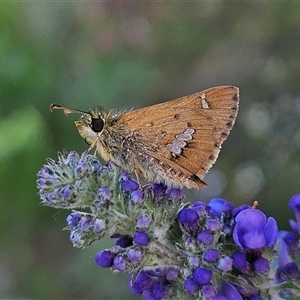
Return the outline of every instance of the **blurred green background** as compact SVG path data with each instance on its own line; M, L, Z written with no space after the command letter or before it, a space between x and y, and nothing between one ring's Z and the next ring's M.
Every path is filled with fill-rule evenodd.
M240 110L235 127L225 144L216 164L206 177L209 188L199 191L188 191L187 201L206 200L215 196L222 196L238 205L258 200L260 209L277 219L281 229L289 229L288 220L293 216L286 205L292 194L299 192L300 156L300 3L234 2L129 2L125 1L89 2L52 2L0 3L0 175L1 210L0 227L0 298L63 299L142 299L130 292L127 286L127 276L98 268L94 262L94 254L99 250L112 244L108 239L83 250L72 248L67 232L60 231L65 225L66 212L39 206L36 185L36 174L49 157L57 159L57 151L64 149L82 152L88 148L72 123L80 116L72 115L67 118L60 112L49 113L49 104L56 103L85 110L100 104L106 109L119 107L136 108L168 100L214 86L229 84L239 86L241 97Z

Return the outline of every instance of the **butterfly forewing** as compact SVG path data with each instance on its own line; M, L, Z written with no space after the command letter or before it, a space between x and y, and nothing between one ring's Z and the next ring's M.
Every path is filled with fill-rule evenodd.
M132 111L126 114L120 119L120 123L125 123L127 129L131 130L136 142L151 156L180 171L188 176L195 175L202 179L218 157L222 142L226 139L234 123L238 109L238 88L230 86L221 86L176 99L171 101Z

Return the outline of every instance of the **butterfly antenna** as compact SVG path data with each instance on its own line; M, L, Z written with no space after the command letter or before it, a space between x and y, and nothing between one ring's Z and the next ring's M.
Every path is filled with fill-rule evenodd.
M52 111L56 109L59 110L63 110L65 115L71 114L73 113L77 113L86 114L88 113L84 111L71 108L69 108L56 104L51 104L50 106L50 110Z

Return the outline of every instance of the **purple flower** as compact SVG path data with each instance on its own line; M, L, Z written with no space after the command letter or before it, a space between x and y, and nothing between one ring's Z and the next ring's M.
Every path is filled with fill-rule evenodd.
M186 224L190 225L198 221L199 217L197 213L197 212L192 209L187 208L183 208L179 213L178 216L179 220L182 224Z
M298 226L298 230L300 234L300 194L296 194L290 199L289 204L288 203L289 208L293 210L295 214Z
M81 219L80 223L80 227L83 232L85 232L89 231L90 222L89 218L88 218L84 216Z
M295 233L291 232L288 232L283 235L282 239L285 243L287 246L288 252L291 254L296 253L297 249L298 251L299 239Z
M77 227L81 218L81 215L79 213L75 212L71 213L69 216L68 214L67 221L68 225L71 225L73 227Z
M167 270L166 275L166 279L170 281L171 281L177 278L180 273L180 270L176 268L171 268Z
M118 180L121 184L123 181L126 181L130 179L130 174L126 173L121 173Z
M129 179L128 180L121 182L121 190L124 192L129 192L129 193L133 192L133 191L138 189L139 187L138 183L136 181Z
M204 230L202 232L197 235L197 239L202 243L205 245L209 245L213 240L213 235L209 232L210 231Z
M197 246L196 243L196 242L192 237L191 239L190 237L186 239L185 244L186 249L189 251L195 250Z
M199 266L200 262L200 258L197 256L192 256L188 258L188 262L190 266L195 267Z
M125 248L129 247L133 245L133 238L131 236L127 235L113 235L112 238L118 238L115 243L115 245L121 247L121 248Z
M131 200L135 203L141 203L143 200L143 192L139 189L135 190L130 194L130 196Z
M154 195L155 198L160 198L164 196L167 189L167 186L165 184L161 183L154 183L152 187L152 188Z
M202 295L205 299L209 299L215 295L216 293L214 286L211 284L206 284L208 285L203 285L201 289Z
M232 268L233 262L231 258L227 256L224 256L220 258L218 265L218 267L221 271L226 272L230 271Z
M199 287L199 284L191 278L187 278L184 283L184 288L188 293L193 294L196 292Z
M212 271L204 268L197 267L194 271L193 276L194 281L200 285L205 285L210 283L212 276Z
M86 161L83 160L79 162L75 168L75 174L76 178L81 178L89 171L89 167Z
M155 283L150 292L148 295L150 294L154 300L158 300L165 299L168 295L168 291L167 287L160 282L156 282L158 283ZM151 299L150 297L147 297L147 299ZM143 295L145 296L144 292Z
M83 244L84 240L82 239L80 234L76 231L71 231L70 234L70 240L73 244L74 245L79 245Z
M192 210L196 211L199 217L202 217L207 215L207 214L211 209L208 205L201 201L197 201L195 202L194 202L191 208L192 208Z
M211 300L243 300L242 296L241 295L235 287L229 283L225 281L223 281L221 288L221 289L216 295L211 298Z
M246 274L250 274L251 272L251 267L249 263L247 262L246 257L246 253L244 252L235 252L232 256L233 264L234 268L238 269L239 270L243 273Z
M95 231L98 232L99 232L105 228L106 222L105 220L101 219L95 219L93 226Z
M279 235L278 241L276 247L277 245L277 250L279 254L278 267L277 271L276 272L276 282L279 283L283 283L281 282L285 281L284 276L282 278L282 274L285 275L285 274L283 271L287 265L286 270L290 267L288 266L290 263L294 263L291 260L290 256L289 256L287 244L283 241L282 236L286 235L285 234L285 232L280 232Z
M183 192L180 188L171 188L167 191L167 195L172 199L175 200L179 200L183 198L184 197Z
M189 232L194 232L198 229L199 225L198 222L199 216L197 212L195 210L187 208L183 208L178 214L178 218L179 220L184 226L188 233Z
M137 249L130 249L127 253L127 257L128 257L130 261L134 262L135 261L141 261L143 257L141 251Z
M114 267L118 270L122 272L124 272L126 269L126 262L122 256L118 255L119 256L115 256L113 260Z
M214 262L218 259L219 253L220 252L216 249L208 249L204 254L204 260L207 262L212 263Z
M71 199L73 195L74 188L75 187L68 185L67 186L61 189L61 193L64 199L65 200L69 200Z
M289 223L293 231L294 230L296 232L298 232L299 231L297 222L295 220L291 219L290 218Z
M137 276L134 281L133 284L130 284L130 287L133 292L138 294L142 294L144 290L148 290L152 288L152 287L157 281L157 279L151 276L147 276L149 275L145 272L147 271L141 271ZM129 280L131 280L128 282L131 282L132 275L131 275Z
M233 236L235 242L240 248L245 249L261 249L265 247L271 247L276 241L278 230L277 224L274 218L270 217L267 219L265 215L261 211L254 209L245 209L239 213L236 217L236 224L234 229Z
M206 220L206 227L209 231L214 232L215 232L221 229L222 225L221 227L220 221L215 220L211 219L207 219L209 220Z
M269 263L267 259L261 256L262 257L260 257L254 261L253 266L255 271L262 274L266 273L268 271Z
M112 195L110 190L106 187L101 187L103 188L99 188L97 192L98 196L103 199L106 200L110 199Z
M212 198L208 204L211 208L211 213L215 214L218 218L221 218L222 213L225 212L231 211L235 206L233 204L222 198Z
M281 270L282 273L289 279L295 281L300 279L300 272L298 266L293 262L289 262L291 263L287 263Z
M232 211L232 215L234 218L242 211L246 209L251 209L253 208L249 205L242 205L238 207L233 209Z
M136 227L137 228L141 229L148 228L151 222L151 218L145 215L141 215L137 220Z
M65 159L65 163L72 166L76 164L80 159L79 155L74 151L70 151L72 152L68 153L67 157Z
M95 256L95 260L97 264L104 268L108 268L112 266L113 264L114 256L115 258L116 254L110 251L106 250L102 250L102 251L97 252Z
M144 232L140 231L136 231L133 239L134 243L141 246L147 246L149 242L150 239L148 234Z

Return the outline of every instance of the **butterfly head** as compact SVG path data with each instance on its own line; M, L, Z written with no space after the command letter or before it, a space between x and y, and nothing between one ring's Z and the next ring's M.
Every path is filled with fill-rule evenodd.
M95 109L91 109L87 112L70 108L68 108L55 104L50 105L50 110L57 109L63 110L66 115L73 113L81 113L82 115L78 121L75 121L75 124L80 134L91 147L91 148L95 146L95 144L103 132L105 127L107 114L99 107Z

